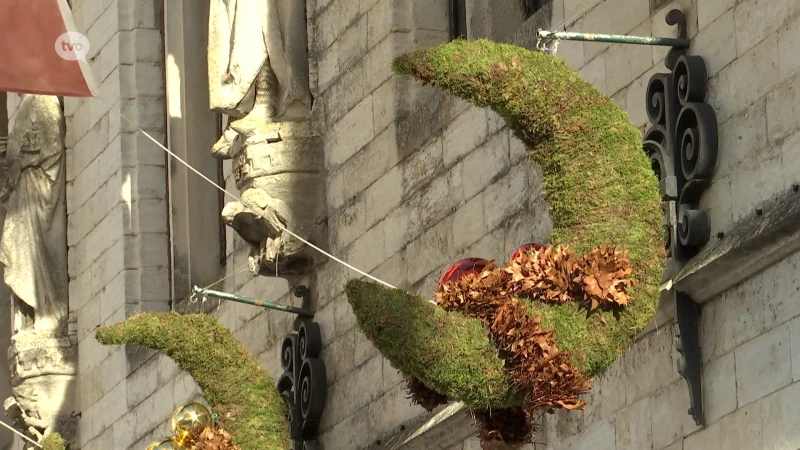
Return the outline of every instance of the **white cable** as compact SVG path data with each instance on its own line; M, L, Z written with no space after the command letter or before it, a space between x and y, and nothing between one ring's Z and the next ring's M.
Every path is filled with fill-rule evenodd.
M0 425L8 429L17 435L21 437L29 442L39 448L43 448L43 446L25 435L21 432L7 424L4 421L0 420Z
M263 214L259 213L259 208L253 208L237 196L223 188L182 159L135 124L131 119L127 118L124 114L120 113L120 116L127 121L139 131L161 148L164 151L206 181L225 194L248 207L261 218L264 219ZM354 271L372 280L392 289L397 289L393 286L357 268L346 262L323 250L302 237L284 227L280 224L276 224L280 230L292 236L322 254Z

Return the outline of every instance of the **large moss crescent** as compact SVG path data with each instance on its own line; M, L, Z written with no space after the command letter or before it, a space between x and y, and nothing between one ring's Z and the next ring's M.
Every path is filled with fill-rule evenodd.
M110 345L132 344L165 353L194 378L201 390L205 399L218 416L218 424L229 433L234 444L245 450L285 450L290 448L285 404L276 389L274 380L269 376L254 357L232 333L213 316L204 314L183 315L172 313L142 313L111 326L98 328L96 338L101 344Z
M578 302L556 305L533 301L528 302L531 314L542 317L542 326L555 328L559 349L569 351L571 364L585 375L593 375L607 368L630 344L633 338L652 318L658 306L658 287L665 261L661 227L661 213L657 179L643 150L641 134L626 113L557 57L510 45L483 40L469 41L457 40L432 49L416 51L402 56L393 63L395 71L437 86L480 107L489 107L503 117L516 136L526 144L532 159L542 168L543 193L548 202L553 226L550 244L570 247L578 253L605 244L629 252L635 285L630 291L633 300L621 314L598 312L589 315ZM402 371L418 377L430 387L438 389L424 380L434 375L402 366L404 361L378 347ZM364 318L372 314L366 301L353 302L354 289L347 291L360 323L367 323ZM408 327L413 326L409 317L396 315L383 321L398 321ZM375 305L387 300L376 295ZM388 314L392 310L380 306Z
M533 160L541 166L543 177L543 193L548 202L553 226L551 241L552 245L565 245L580 253L605 243L628 252L637 285L630 291L634 300L617 320L611 313L594 314L589 319L577 303L558 306L530 302L532 313L543 316L543 325L555 327L560 348L570 351L574 365L588 375L604 370L630 344L632 339L652 318L658 306L658 288L665 262L658 181L643 150L641 133L612 99L598 91L560 58L511 45L482 40L471 41L457 40L444 45L403 55L394 62L397 73L411 75L424 82L439 86L447 92L479 106L491 108L504 118L516 136L526 144Z

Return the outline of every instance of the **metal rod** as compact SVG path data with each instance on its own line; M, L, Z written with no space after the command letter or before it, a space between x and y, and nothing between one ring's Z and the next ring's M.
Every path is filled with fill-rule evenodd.
M276 303L222 292L201 288L197 286L194 286L193 293L199 295L203 295L252 305L270 309L278 310L295 314L302 317L311 318L315 315L313 312L307 309L283 305Z
M601 42L642 45L663 46L682 48L688 48L690 45L690 39L674 38L650 37L601 34L572 32L556 32L539 29L537 33L540 39L568 40L594 42Z

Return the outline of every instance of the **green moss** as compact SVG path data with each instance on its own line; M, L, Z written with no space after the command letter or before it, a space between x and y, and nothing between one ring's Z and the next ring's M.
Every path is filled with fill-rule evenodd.
M498 356L497 349L479 320L465 317L456 313L448 313L427 301L399 290L387 288L372 282L352 280L347 283L346 292L360 329L379 351L402 373L416 377L428 387L452 400L462 401L471 408L478 409L512 406L521 404L521 399L513 394L510 380L503 369L503 362Z
M96 335L98 342L107 345L133 344L164 353L192 376L202 390L204 398L218 416L219 425L231 434L233 442L244 450L284 450L289 448L288 428L285 404L278 393L274 382L240 341L213 316L203 314L185 315L174 313L142 313L112 326L98 328Z
M65 440L58 433L54 433L46 436L41 442L42 450L66 450L67 446Z
M631 290L633 301L617 319L610 313L593 314L590 318L576 305L557 306L531 302L531 313L542 316L544 325L555 327L560 349L570 351L573 364L584 373L593 374L603 370L630 345L632 338L653 317L658 305L658 287L664 262L658 182L643 151L640 131L628 120L626 112L584 80L558 57L485 40L469 41L458 40L432 49L417 51L402 56L395 61L394 68L399 74L412 75L424 82L439 86L449 93L483 107L491 108L504 118L517 137L527 145L532 159L542 167L543 192L549 203L553 228L551 244L568 246L580 252L605 243L629 251L636 287Z

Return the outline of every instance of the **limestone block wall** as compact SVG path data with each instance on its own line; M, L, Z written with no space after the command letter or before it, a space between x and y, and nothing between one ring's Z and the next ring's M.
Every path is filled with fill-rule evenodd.
M77 29L87 35L91 48L87 58L100 89L100 97L88 99L66 98L67 194L70 290L70 312L77 320L79 343L80 403L81 407L80 442L83 449L129 448L138 423L143 423L155 408L137 411L138 393L143 387L127 376L139 366L144 354L123 348L102 347L94 338L94 328L100 325L115 323L136 312L146 310L164 310L168 309L168 241L165 200L165 154L135 130L139 126L163 142L165 128L163 66L159 3L128 0L80 0L71 2Z

